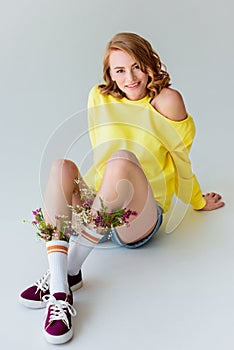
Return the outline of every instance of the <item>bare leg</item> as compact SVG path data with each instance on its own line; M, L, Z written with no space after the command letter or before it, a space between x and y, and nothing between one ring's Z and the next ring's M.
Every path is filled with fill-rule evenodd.
M149 234L155 226L157 219L157 213L156 206L152 191L145 175L135 155L128 151L120 150L112 155L106 166L103 180L93 204L94 209L100 208L100 202L99 197L101 197L110 211L126 207L138 212L138 216L130 219L131 222L130 227L121 226L117 230L121 240L125 243L131 243L143 238Z
M75 185L74 180L78 177L79 173L77 166L73 162L69 160L58 159L54 161L50 173L49 178L46 189L44 199L44 206L45 218L46 222L50 223L55 225L55 215L63 215L67 216L70 221L71 218L71 211L67 205L76 204L80 204L81 202L80 197Z
M70 221L72 218L72 213L68 205L81 205L81 194L79 186L73 181L79 177L81 179L77 166L73 162L68 160L59 159L54 161L50 173L44 197L44 213L46 222L56 226L55 215L65 215ZM79 271L83 262L91 251L92 247L91 246L87 247L70 241L67 260L67 264L63 263L59 264L61 257L55 261L57 267L56 274L52 268L50 279L52 286L57 286L59 281L60 285L67 285L67 272L72 275L76 275ZM83 188L87 186L83 181L82 186ZM51 269L51 262L50 264L50 271ZM61 272L63 267L63 273Z
M103 180L93 204L94 209L100 208L100 202L99 197L102 198L110 211L116 209L127 207L138 212L138 216L130 219L131 223L130 227L118 227L118 233L122 241L126 243L131 243L147 236L153 229L157 220L157 212L152 191L145 175L135 155L128 151L120 150L112 155L106 166ZM55 215L65 215L71 220L71 212L67 205L70 204L76 205L81 203L80 195L73 181L80 175L77 167L72 161L59 159L54 162L52 166L44 198L45 199L44 208L46 221L55 225Z

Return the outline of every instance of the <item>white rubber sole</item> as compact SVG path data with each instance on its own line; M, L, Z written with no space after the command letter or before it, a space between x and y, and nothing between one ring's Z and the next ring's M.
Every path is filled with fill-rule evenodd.
M19 296L19 302L23 305L28 308L37 309L45 308L46 304L45 302L41 301L34 301L22 298L23 297Z
M83 281L82 281L77 284L71 287L70 288L72 292L74 292L81 288L83 285Z
M70 329L66 334L58 336L54 336L47 333L44 328L44 333L45 339L46 339L48 343L53 344L63 344L67 342L72 339L73 335L73 329Z

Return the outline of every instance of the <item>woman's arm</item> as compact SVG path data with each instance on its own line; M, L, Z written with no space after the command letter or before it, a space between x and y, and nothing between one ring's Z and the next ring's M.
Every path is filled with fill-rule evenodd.
M159 95L154 98L151 103L156 110L162 115L171 120L178 122L183 121L187 116L185 105L183 99L181 95L178 91L168 88L164 88ZM220 200L222 199L220 194L213 192L203 195L204 203L207 203L199 210L210 211L224 206L224 202ZM174 157L174 160L177 167L177 157ZM183 157L179 156L180 160L183 164ZM179 149L171 154L173 158L173 153L178 153ZM194 175L194 180L199 187ZM181 178L181 184L183 181L181 176ZM180 176L180 174L177 175ZM187 159L187 154L186 157Z

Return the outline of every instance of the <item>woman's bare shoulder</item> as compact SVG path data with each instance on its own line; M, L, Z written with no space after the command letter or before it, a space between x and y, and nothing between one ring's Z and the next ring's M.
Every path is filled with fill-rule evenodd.
M183 99L181 95L177 90L169 88L163 88L159 94L151 101L152 106L161 114L167 118L175 121L179 121L184 120L187 116L185 105Z

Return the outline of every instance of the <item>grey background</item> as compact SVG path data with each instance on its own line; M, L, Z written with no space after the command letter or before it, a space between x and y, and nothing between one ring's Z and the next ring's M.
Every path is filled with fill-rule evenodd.
M2 295L4 299L3 317L4 331L1 341L5 349L16 347L29 347L34 340L34 349L49 348L41 334L42 313L23 309L17 302L18 290L39 277L48 265L42 244L36 244L31 227L21 223L21 219L31 219L30 210L41 206L41 196L52 158L64 155L64 147L55 147L53 141L58 138L62 126L68 125L74 115L80 120L81 130L86 131L85 112L88 92L93 85L102 81L102 59L107 41L116 33L122 31L133 31L148 39L168 68L174 87L182 93L188 110L195 119L197 134L191 154L194 169L205 192L214 190L223 194L227 203L225 209L212 213L200 213L189 211L181 225L170 235L160 234L151 246L135 252L118 249L96 250L85 264L86 283L76 300L79 310L79 316L75 324L75 336L69 347L106 349L151 347L155 344L161 349L233 349L234 340L231 336L233 320L233 225L231 220L233 209L233 182L234 168L232 160L233 140L233 83L234 79L233 10L233 0L194 0L161 1L153 0L145 2L135 0L112 2L105 0L88 2L74 1L44 1L9 0L0 2L0 31L1 53L0 57L1 173L1 214L3 251L1 255ZM82 162L83 152L89 153L89 142L85 136L83 147L78 146L67 153L77 163Z

